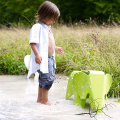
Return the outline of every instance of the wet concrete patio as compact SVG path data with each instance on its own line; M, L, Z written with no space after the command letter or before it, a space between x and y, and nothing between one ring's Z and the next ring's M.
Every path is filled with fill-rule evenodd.
M38 90L38 82L37 78L32 78L28 79L27 80L26 75L18 75L20 76L14 75L1 75L0 78L0 120L68 120L95 120L95 117L91 118L89 114L83 115L76 115L74 114L84 113L88 113L89 111L89 107L87 106L83 109L74 105L74 100L72 96L69 100L65 100L66 89L67 87L68 77L62 74L57 74L56 77L55 81L52 87L49 92L49 100L51 101L52 105L53 106L48 106L37 103L36 102ZM103 109L104 113L100 113L95 116L97 120L120 120L120 103L117 102L117 99L108 99L106 102L107 106L108 107Z

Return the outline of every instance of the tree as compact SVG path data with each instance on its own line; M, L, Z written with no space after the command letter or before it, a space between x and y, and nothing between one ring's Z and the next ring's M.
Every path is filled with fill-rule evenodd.
M49 0L56 4L60 10L62 19L64 19L65 22L68 22L70 17L72 20L73 21L77 19L78 21L81 20L89 19L90 17L94 19L96 18L100 21L105 21L106 23L108 19L114 20L115 21L119 21L120 19L120 0ZM40 5L44 0L39 0L35 1L31 0L5 0L7 1L0 0L0 17L1 15L0 23L5 23L9 22L14 23L12 22L18 23L22 23L28 25L35 22L36 18L35 19L36 13Z

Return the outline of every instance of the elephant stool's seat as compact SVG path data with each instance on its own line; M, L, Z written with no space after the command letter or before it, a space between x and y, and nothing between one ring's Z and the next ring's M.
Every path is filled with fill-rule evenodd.
M67 99L74 94L74 101L75 105L77 105L83 107L85 106L86 98L90 99L89 100L89 102L91 109L96 108L96 109L100 109L104 107L105 103L105 99L107 99L107 94L109 90L112 83L112 76L109 74L104 74L104 72L100 71L94 71L88 70L90 71L73 71L70 76L68 82L66 94L66 99Z

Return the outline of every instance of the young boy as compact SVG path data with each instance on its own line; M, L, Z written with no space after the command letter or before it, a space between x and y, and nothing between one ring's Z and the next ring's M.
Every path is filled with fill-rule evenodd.
M29 71L33 71L31 72L34 73L37 71L39 72L39 82L38 95L37 102L40 103L47 105L51 105L51 104L48 99L48 92L52 85L54 81L55 77L55 51L60 55L62 55L64 51L62 51L64 50L60 47L55 46L55 43L51 29L51 24L55 23L57 19L60 15L59 9L57 7L54 3L48 1L44 1L38 10L37 17L37 23L34 25L33 26L30 33L30 37L31 55L31 61Z

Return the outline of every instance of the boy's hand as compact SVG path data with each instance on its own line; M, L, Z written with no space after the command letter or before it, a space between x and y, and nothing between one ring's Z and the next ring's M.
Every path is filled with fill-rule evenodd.
M38 56L35 56L35 61L37 64L41 64L42 60L42 57L40 55L36 55Z
M55 50L59 55L62 55L64 53L63 48L59 47L58 48L56 45Z

